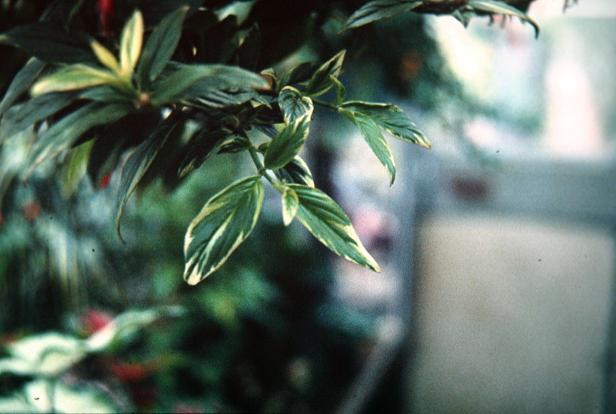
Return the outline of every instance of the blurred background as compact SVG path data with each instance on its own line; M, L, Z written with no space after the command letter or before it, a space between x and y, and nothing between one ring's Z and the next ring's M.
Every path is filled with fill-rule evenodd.
M430 152L408 145L394 146L399 175L391 189L385 171L350 124L326 112L318 112L305 157L313 169L317 186L335 197L351 216L360 237L385 269L378 275L332 256L296 224L285 229L280 220L279 199L270 194L255 232L220 272L195 288L182 282L182 238L187 225L208 197L230 181L247 160L235 155L214 157L178 189L172 192L157 181L130 203L123 225L124 245L114 234L112 206L119 177L111 171L97 182L84 178L86 171L41 171L26 183L13 179L26 154L23 140L8 140L0 151L0 191L5 194L0 205L0 346L7 347L0 363L0 412L18 412L25 397L16 394L32 376L46 380L54 375L6 370L10 345L31 337L46 345L27 349L55 349L60 345L40 334L55 331L63 338L85 338L109 327L113 318L132 309L156 309L164 305L181 305L184 314L159 317L95 355L83 356L60 380L68 390L47 393L58 408L62 398L83 404L74 410L183 412L224 411L307 412L520 413L616 413L616 245L616 21L616 5L610 0L584 0L563 14L561 1L537 0L528 12L542 27L537 40L530 27L514 21L474 19L467 29L451 17L400 16L340 37L338 20L325 21L318 35L280 65L325 58L346 47L350 52L343 79L352 98L399 103L434 143ZM1 91L24 59L2 46ZM69 389L80 389L81 401ZM10 24L3 15L1 30Z

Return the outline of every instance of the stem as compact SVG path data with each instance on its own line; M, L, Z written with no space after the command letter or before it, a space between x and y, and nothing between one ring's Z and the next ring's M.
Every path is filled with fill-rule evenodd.
M259 158L258 153L255 147L251 145L248 149L250 155L260 175L264 177L278 190L280 186L279 183L272 178L268 173L267 169L264 166L262 162Z
M335 105L331 103L327 102L314 98L313 97L313 102L318 105L322 106L335 111L338 111L338 107Z

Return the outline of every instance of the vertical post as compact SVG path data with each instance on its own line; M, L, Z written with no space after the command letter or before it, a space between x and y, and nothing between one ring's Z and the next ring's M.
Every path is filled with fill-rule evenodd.
M607 335L606 346L604 380L603 387L603 412L606 414L616 413L616 299L616 255L615 253L612 284L610 292L610 308L608 316ZM616 226L612 222L612 238L614 245L613 247L616 252Z

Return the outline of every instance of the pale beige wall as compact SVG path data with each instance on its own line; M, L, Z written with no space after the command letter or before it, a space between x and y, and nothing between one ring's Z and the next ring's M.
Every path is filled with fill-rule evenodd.
M415 329L417 344L409 380L409 408L418 413L592 413L600 410L602 369L610 291L615 262L613 241L607 229L561 222L533 221L477 215L429 218L420 230Z

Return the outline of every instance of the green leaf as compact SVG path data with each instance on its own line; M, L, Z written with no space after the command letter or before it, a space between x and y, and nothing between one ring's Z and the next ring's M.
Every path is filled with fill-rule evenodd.
M330 77L338 78L341 72L342 67L346 51L342 50L331 58L317 69L310 79L306 88L306 94L313 96L318 96L327 92L333 85Z
M369 117L377 124L395 137L408 142L416 144L427 149L431 148L431 143L412 121L411 122L402 110L398 106L390 104L374 103L370 103L358 101L349 101L344 103L340 106L341 110L349 111L353 113L360 113Z
M344 30L355 28L369 24L379 20L386 19L412 10L422 4L422 1L388 0L376 0L367 3L353 13L346 22Z
M359 128L362 135L383 166L385 166L390 176L390 185L393 185L395 180L396 170L393 155L389 146L385 140L378 125L368 116L359 112L348 112L343 109L339 110L346 116Z
M283 113L285 122L286 124L290 124L294 122L298 119L305 116L311 117L313 110L313 102L309 97L303 96L299 90L291 86L285 86L281 91L278 97L278 103Z
M218 152L219 154L230 153L235 153L243 151L248 149L251 145L250 141L243 137L238 136L234 136L224 140L220 145Z
M101 85L93 87L84 90L79 94L79 98L82 99L98 102L113 103L123 102L133 104L135 97L133 92L122 88L119 88L108 85Z
M346 95L346 89L339 79L333 76L330 76L330 79L335 88L336 92L336 95L334 105L338 106L342 104Z
M292 189L286 186L281 197L282 203L282 210L283 222L286 227L292 222L296 215L299 208L299 199L297 193Z
M150 35L144 47L138 70L142 82L146 83L154 81L161 73L171 58L177 46L181 36L183 22L189 7L183 6L166 16L154 29Z
M80 138L85 133L92 128L99 125L109 124L118 120L129 113L133 110L130 106L123 104L110 104L90 103L74 111L57 122L41 134L33 149L31 167L27 174L29 174L35 167L46 159L54 156L67 148Z
M540 30L538 24L525 13L514 7L502 1L492 0L470 0L466 6L466 7L478 12L487 12L493 14L498 14L508 16L518 17L520 19L524 22L529 23L533 28L535 32L535 36L538 37Z
M70 104L75 98L75 94L59 93L51 93L32 98L24 103L11 108L2 119L0 126L0 143L4 139L8 138L28 128L54 114Z
M31 58L24 66L14 77L5 94L0 104L0 116L1 118L4 114L17 99L25 92L29 89L33 81L37 78L46 64L35 58Z
M212 64L214 65L178 65L177 69L167 77L158 81L153 85L154 91L152 97L152 104L156 106L183 99L194 98L200 97L191 88L199 87L199 82L206 82L205 85L209 90L233 87L240 90L265 89L269 87L267 81L259 75L249 71L236 67L224 65Z
M100 63L111 70L116 73L121 73L120 65L115 56L104 46L95 40L90 41L90 46L93 52L96 56Z
M122 33L120 43L120 65L123 75L127 78L131 77L140 55L143 40L144 24L142 15L140 11L136 10L124 27Z
M145 327L151 324L162 317L174 317L181 316L184 312L183 308L176 306L163 306L142 310L132 310L126 311L114 318L111 322L84 341L86 347L89 352L99 352L107 349L115 343L129 339Z
M7 43L15 46L25 51L28 55L36 57L45 62L60 63L95 62L95 59L88 47L88 43L82 35L78 35L58 29L59 25L54 25L38 23L28 25L20 26L0 35L0 43Z
M31 88L31 94L35 96L47 93L54 92L77 90L95 86L107 84L112 85L118 85L118 78L108 71L81 64L75 64L61 69L37 81Z
M117 234L121 240L123 240L120 225L122 216L127 202L131 194L132 194L163 146L171 135L180 125L180 123L169 123L164 124L158 128L143 142L138 146L127 160L123 168L115 207L116 215L115 221Z
M206 129L201 129L190 141L187 145L188 150L178 169L177 175L181 178L200 167L211 154L214 149L219 143L228 133L223 131L210 131Z
M297 155L293 160L280 169L274 171L276 177L285 183L292 184L302 184L311 187L315 186L312 174L308 166L302 158Z
M274 137L265 151L264 160L264 164L267 169L275 170L283 167L297 156L304 144L309 134L310 118L311 113L306 113L300 118L296 119L293 123L286 125L280 133Z
M88 162L94 142L94 140L83 143L70 151L68 158L63 167L62 178L62 193L67 198L75 192L82 178L86 175Z
M187 230L184 243L185 263L184 280L191 285L195 285L220 268L228 258L250 234L257 222L263 202L264 189L259 176L254 176L237 181L224 189L209 200L198 215L193 220Z
M367 251L359 239L349 218L339 205L326 194L316 188L294 184L288 186L295 191L299 199L299 207L297 213L297 217L304 226L322 243L338 255L350 261L378 272L380 268L378 264Z

